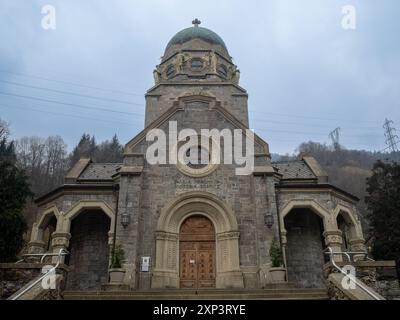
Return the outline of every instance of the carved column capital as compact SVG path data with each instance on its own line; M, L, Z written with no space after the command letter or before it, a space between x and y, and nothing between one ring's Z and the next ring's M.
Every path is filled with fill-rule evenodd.
M341 246L343 241L342 238L342 232L339 230L328 230L323 233L323 235L325 239L325 244L328 246L334 247L335 246Z
M60 249L62 248L67 249L69 245L69 241L71 237L71 234L69 233L55 232L52 235L52 247L55 249Z

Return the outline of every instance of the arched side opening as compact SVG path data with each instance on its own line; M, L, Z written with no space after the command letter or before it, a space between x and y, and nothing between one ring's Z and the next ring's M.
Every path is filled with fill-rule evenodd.
M46 209L41 215L39 220L33 224L30 242L29 243L29 253L37 253L52 252L53 248L52 235L56 232L58 223L59 222L60 214L56 206Z
M342 214L339 214L337 218L337 222L338 228L342 233L342 250L344 250L345 251L350 249L349 239L350 240L351 239L350 230L351 226L350 225L343 216Z
M179 269L180 267L180 287L193 289L204 288L215 288L215 268L216 262L215 245L215 232L213 224L210 219L202 215L194 215L187 218L182 224L180 228L179 242L180 260Z
M53 214L51 215L46 217L46 218L39 227L41 231L42 236L42 240L44 244L44 250L47 252L52 252L52 234L56 231L57 225L57 220L56 216Z
M100 209L83 209L76 215L72 219L70 226L70 234L71 236L68 249L70 253L66 260L70 270L67 279L67 289L72 290L97 290L101 288L101 284L108 282L109 248L108 243L110 226L111 220L109 216Z
M325 261L323 250L325 249L324 239L323 235L324 229L323 219L309 208L294 208L284 217L284 225L287 233L286 256L287 264L288 280L299 287L310 287L319 288L324 287L324 283L323 268Z
M342 206L338 206L335 211L335 215L338 228L342 233L342 238L343 242L342 247L343 250L354 251L365 251L364 240L361 225L359 221L355 217L352 211Z

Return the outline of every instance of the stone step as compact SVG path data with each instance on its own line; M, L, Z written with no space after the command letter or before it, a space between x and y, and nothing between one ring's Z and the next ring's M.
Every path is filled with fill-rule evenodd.
M248 299L259 300L271 300L275 299L294 300L328 300L327 289L309 289L289 288L287 289L275 289L253 290L200 290L196 291L192 290L160 290L138 291L65 291L63 294L65 300L244 300Z

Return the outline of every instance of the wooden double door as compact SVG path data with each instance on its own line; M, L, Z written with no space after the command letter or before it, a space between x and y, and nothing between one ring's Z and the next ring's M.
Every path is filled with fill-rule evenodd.
M207 218L200 215L196 215L185 220L181 227L180 234L180 287L190 289L215 288L215 232L212 222Z

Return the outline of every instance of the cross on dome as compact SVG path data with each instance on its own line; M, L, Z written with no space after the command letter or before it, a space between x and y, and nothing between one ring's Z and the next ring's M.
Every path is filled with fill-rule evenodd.
M201 21L200 20L196 18L196 19L192 21L192 24L195 26L193 27L198 27L201 23Z

